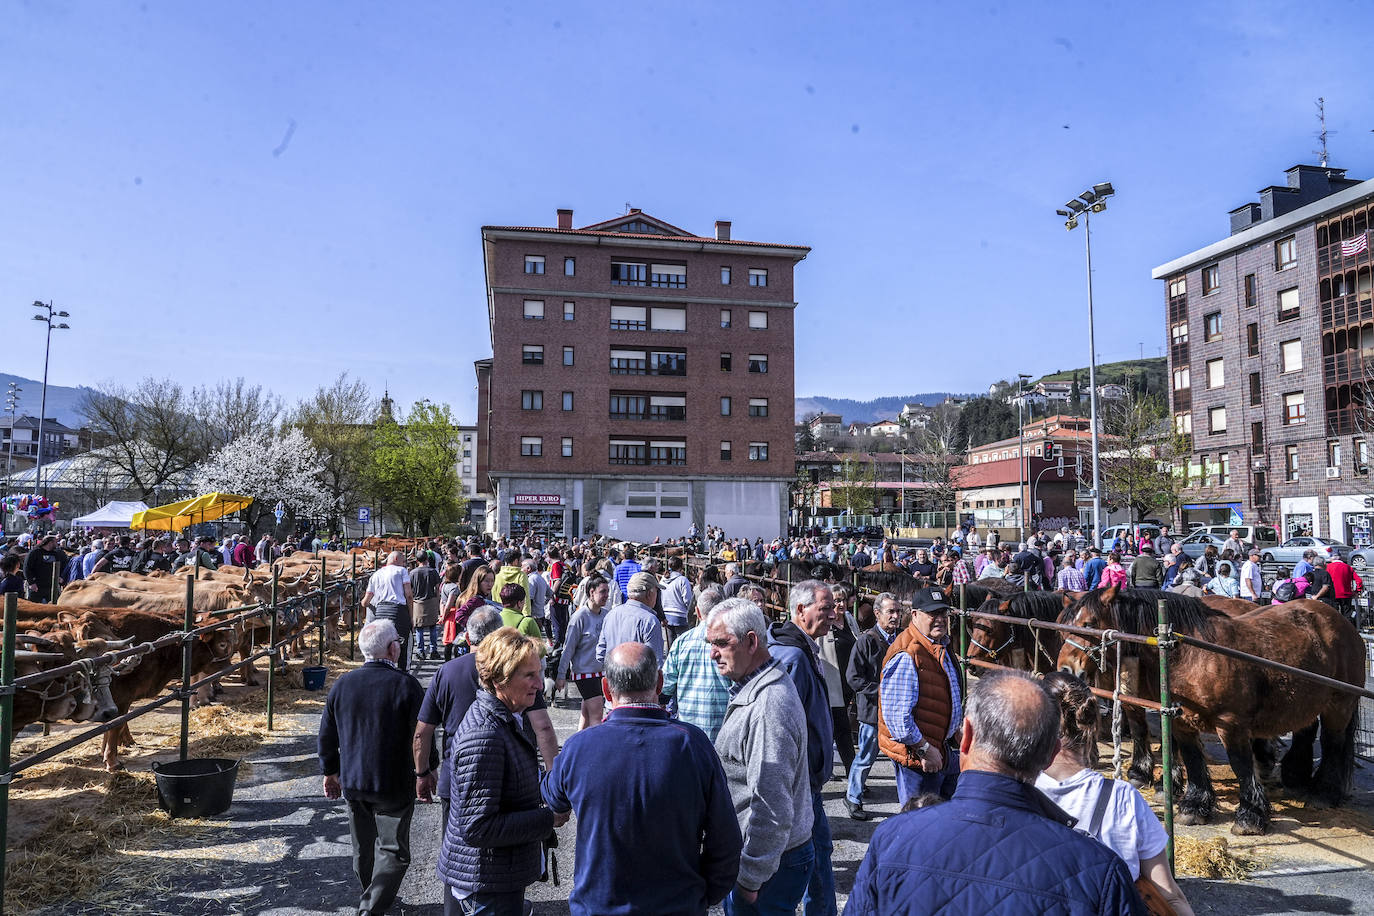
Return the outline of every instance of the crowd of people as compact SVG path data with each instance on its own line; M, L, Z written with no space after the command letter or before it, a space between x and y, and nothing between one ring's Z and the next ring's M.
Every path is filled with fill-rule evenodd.
M1157 895L1184 916L1192 910L1163 863L1164 831L1136 790L1095 773L1096 705L1084 684L1064 674L1043 681L1008 673L963 682L948 642L953 567L978 575L968 538L899 559L952 570L905 600L886 593L861 604L849 584L794 582L779 609L743 570L744 546L708 529L705 547L724 560L722 582L691 581L680 554L645 557L633 546L592 541L547 545L536 541L426 542L374 573L365 597L369 618L358 639L367 664L334 683L318 738L325 794L347 799L362 913L384 913L394 900L409 862L409 826L415 803L440 800L442 828L438 867L446 912L474 915L530 913L525 891L552 868L557 828L576 815L572 913L703 914L720 903L728 914L837 914L831 823L821 798L828 782L842 782L848 816L871 821L869 777L881 756L893 763L902 812L877 827L844 911L861 914L926 912L934 898L946 901L943 913L1143 912L1140 892ZM546 675L557 695L575 687L579 728L560 748L549 717ZM407 659L434 653L434 640L410 636L439 632L445 659L424 691L405 671ZM1028 543L1012 555L1059 555L1056 544ZM867 546L831 541L823 547L858 555ZM807 536L778 542L785 550L814 548Z

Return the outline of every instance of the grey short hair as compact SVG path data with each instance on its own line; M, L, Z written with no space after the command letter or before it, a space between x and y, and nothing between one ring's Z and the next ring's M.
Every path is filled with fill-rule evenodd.
M488 606L482 606L471 612L466 624L465 630L470 648L475 648L483 639L503 626L503 618L499 612Z
M882 602L887 601L891 601L900 611L901 603L897 596L889 592L882 592L874 597L873 602L875 611L881 608Z
M724 566L723 570L725 575L728 577L732 577L738 574L738 565L734 562L727 562Z
M387 656L390 644L399 637L394 623L391 619L380 618L366 624L358 634L358 643L365 659L370 660L382 659Z
M652 650L636 652L634 661L628 664L618 659L623 653L617 647L607 654L604 667L606 680L613 697L630 697L656 693L657 687L657 678L659 667L656 654Z
M626 594L630 597L646 594L651 591L656 591L660 588L657 579L650 573L640 571L632 575L627 583Z
M719 622L737 639L743 639L751 631L757 633L761 643L766 643L768 634L768 624L763 612L756 604L743 598L735 597L723 601L712 609L707 620L708 628Z
M737 592L737 597L743 597L761 607L766 599L766 592L760 585L753 583L749 583L740 587Z
M830 592L831 586L817 579L806 579L792 586L789 592L787 612L790 617L799 605L810 606L818 601L818 597L822 591Z
M1021 671L1003 671L980 678L970 689L965 714L973 726L976 743L991 757L1025 780L1033 780L1053 759L1059 731L1059 712L1056 704L1037 679ZM1035 688L1032 692L1015 689L1016 681L1024 681Z
M703 620L708 617L713 608L725 600L723 589L717 585L711 585L698 592L695 599L695 605L699 615Z

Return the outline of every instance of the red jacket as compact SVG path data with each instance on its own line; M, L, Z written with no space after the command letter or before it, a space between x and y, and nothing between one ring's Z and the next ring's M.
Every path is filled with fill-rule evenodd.
M1362 589L1363 584L1361 579L1348 564L1341 560L1337 559L1328 562L1325 569L1333 581L1333 595L1338 600L1345 600L1351 598Z

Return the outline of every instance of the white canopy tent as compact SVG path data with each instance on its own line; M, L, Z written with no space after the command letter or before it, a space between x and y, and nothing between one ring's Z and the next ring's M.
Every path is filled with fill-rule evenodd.
M148 505L141 501L112 501L94 512L72 520L72 527L113 528L129 528L135 513L148 510Z

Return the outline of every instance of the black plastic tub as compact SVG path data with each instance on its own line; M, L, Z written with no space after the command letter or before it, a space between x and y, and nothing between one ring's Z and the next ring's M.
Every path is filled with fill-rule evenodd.
M172 818L181 818L215 816L227 812L231 806L239 761L221 758L203 758L152 764L160 805Z
M328 669L324 666L305 666L302 670L304 688L309 691L318 691L323 689L326 681Z

